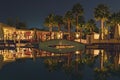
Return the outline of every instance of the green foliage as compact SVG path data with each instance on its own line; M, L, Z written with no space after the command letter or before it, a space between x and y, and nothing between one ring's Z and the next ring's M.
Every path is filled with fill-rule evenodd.
M85 29L87 32L87 34L90 34L94 32L98 32L97 29L97 27L95 21L92 19L90 19L90 21L89 19L85 25Z
M50 58L47 59L46 60L45 58L44 63L47 69L51 72L55 71L55 69L56 71L58 67L58 63L57 60Z
M117 26L115 25L120 24L120 12L116 12L118 13L113 13L109 18L110 21L108 22L112 25L110 26Z
M63 19L63 17L59 15L55 15L55 20L57 28L58 26L58 31L62 30L60 28L62 27L60 26L64 24Z
M107 72L109 71L105 68L101 70L102 69L95 68L94 71L95 75L93 76L95 76L95 80L107 80L107 76L108 77L111 75Z
M45 18L44 25L45 26L49 28L49 31L52 31L52 27L56 26L55 17L55 15L54 14L50 14Z
M94 10L94 16L96 20L101 20L101 19L105 21L107 20L110 15L109 9L108 6L107 6L103 4L99 4Z
M74 5L72 9L72 12L76 15L74 16L79 16L83 15L84 11L82 5L78 3Z

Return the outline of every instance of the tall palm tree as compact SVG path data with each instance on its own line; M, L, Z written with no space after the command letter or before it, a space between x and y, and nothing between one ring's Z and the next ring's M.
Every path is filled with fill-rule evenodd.
M79 16L78 19L78 24L79 22L78 27L79 32L80 30L80 43L81 41L81 40L83 36L82 37L85 26L85 20L83 16Z
M94 16L97 21L101 21L101 25L100 34L100 39L104 39L104 23L108 18L110 15L109 9L106 5L102 4L99 4L94 10Z
M67 11L65 14L63 21L66 23L64 24L67 24L69 36L69 40L70 39L71 33L71 26L74 20L73 17L72 11Z
M50 39L53 37L51 35L53 26L55 26L55 18L54 14L49 14L48 17L45 18L44 25L48 27L49 29L50 35Z
M78 33L78 25L79 23L78 22L79 16L82 16L84 12L83 8L81 4L78 3L74 5L72 9L73 14L75 15L76 21L76 30Z
M119 34L118 29L118 27L120 23L120 12L116 12L118 13L114 13L110 16L109 21L110 19L110 26L112 26L114 31L113 30L114 38L116 38L116 40L119 36L118 32Z
M62 31L61 30L61 26L63 23L63 17L59 15L55 15L55 19L56 25L58 28L58 32Z

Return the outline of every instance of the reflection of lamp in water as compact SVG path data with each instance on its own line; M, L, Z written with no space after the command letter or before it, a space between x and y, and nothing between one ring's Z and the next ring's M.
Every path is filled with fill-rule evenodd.
M79 36L79 33L76 33L76 38L79 38L80 34Z
M80 54L80 51L76 50L78 51L75 51L75 54Z
M75 61L79 61L80 60L79 53L80 55L80 51L76 50L78 51L75 51L76 57Z

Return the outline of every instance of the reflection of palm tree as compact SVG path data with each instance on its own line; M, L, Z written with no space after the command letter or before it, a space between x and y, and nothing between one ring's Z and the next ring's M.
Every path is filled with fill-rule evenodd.
M117 70L118 70L119 66L119 52L118 54L115 50L114 62L114 69Z
M104 69L104 61L103 54L104 56L103 51L100 50L100 54L99 52L100 58L100 68L101 70Z
M44 61L45 65L48 69L50 72L56 70L57 70L58 66L58 63L56 59L52 59L50 58L45 60Z
M87 52L84 56L83 62L89 66L89 67L93 67L95 62L95 58L93 54L89 52L91 52L90 49L88 54Z
M101 70L97 68L96 68L94 72L95 75L94 76L95 79L93 80L107 80L108 75L109 77L109 72L108 74L107 70Z
M104 22L108 19L110 11L109 13L109 11L108 7L106 5L102 4L98 5L95 9L94 14L94 16L96 20L100 20L101 22L101 28L100 35L100 39L104 39Z
M4 59L3 55L0 55L0 70L2 68L3 64L3 59Z

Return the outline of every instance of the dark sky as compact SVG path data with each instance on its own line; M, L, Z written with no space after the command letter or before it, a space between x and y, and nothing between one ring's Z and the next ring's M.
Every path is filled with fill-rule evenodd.
M120 9L120 0L0 0L0 22L4 22L5 23L7 19L7 18L11 18L16 19L14 18L19 17L20 21L25 21L29 27L43 27L43 22L45 17L49 15L48 14L52 13L62 15L64 15L64 13L72 8L74 4L79 3L83 6L84 10L84 15L86 20L92 18L93 18L93 11L96 6L101 3L108 5L110 9L112 12L115 11L119 11Z

